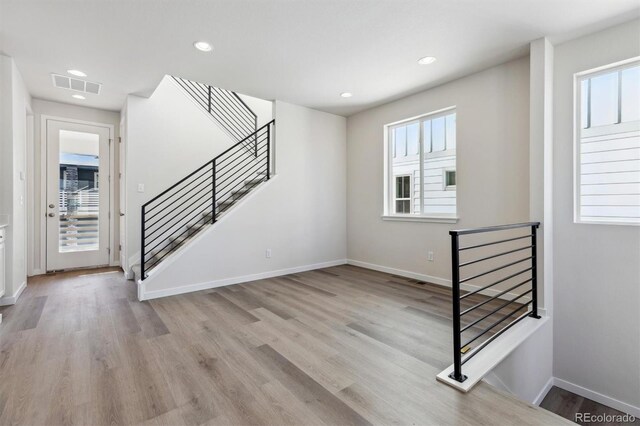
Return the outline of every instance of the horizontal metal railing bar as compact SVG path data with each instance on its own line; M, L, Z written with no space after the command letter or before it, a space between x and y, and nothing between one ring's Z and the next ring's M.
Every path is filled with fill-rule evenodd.
M252 170L261 165L262 161L255 161L254 163L245 167L238 169L238 168L231 170L231 174L227 173L227 177L219 182L216 183L216 191L219 192L224 189L229 185L229 182L233 182L237 180L238 173L243 173L249 170ZM258 154L264 157L259 160L266 160L266 152Z
M175 241L181 237L186 233L191 231L189 228L177 235L172 235L167 238L162 242L167 241L169 242L154 254L148 253L149 257L148 261L157 256L157 254L163 250L168 247L173 243L171 240L173 237L173 241ZM177 250L177 247L171 247L168 252L158 258L148 269L156 265L160 262L167 256ZM192 216L192 219L198 216L203 214L207 209L202 209L199 211L197 211L195 216ZM200 229L207 223L203 222L201 224L195 223L194 226Z
M256 120L257 120L257 114L246 104L244 100L242 100L240 96L235 92L231 91L231 92L244 107L247 111L251 113Z
M468 292L461 296L460 295L460 300L461 300L485 290L498 284L504 282L508 280L524 273L533 270L533 266L525 269L518 272L512 274L497 281L477 289Z
M236 171L240 168L244 168L248 167L246 163L241 163L234 166L235 167L227 168L224 173L218 174L216 180L220 182L216 182L219 185L223 184L227 180L229 176L234 175ZM250 161L255 163L259 161L260 156L266 155L266 147L262 147L258 149L257 156L254 156Z
M243 115L251 116L257 119L257 115L253 111L235 92L220 88L212 86L206 85L203 83L195 82L191 82L196 84L199 90L200 91L208 96L208 88L211 87L213 91L217 91L224 94L228 96L234 96L234 103L240 103L243 107L239 109L241 110ZM183 79L178 77L172 76L180 85L184 85L184 81L185 82L190 80Z
M528 302L523 304L500 319L492 324L487 328L477 335L465 343L461 344L461 349L469 345L504 321L512 316L516 313L524 308L527 308L530 302Z
M478 248L502 243L512 241L521 240L519 239L529 238L533 236L532 234L527 234L527 235L506 239L501 240L487 243L479 244L465 247L459 248L459 251L461 251Z
M188 213L171 226L175 227L182 226L187 226L189 223L182 223L185 219L189 219L193 218L192 213ZM167 239L172 237L172 235L169 235L166 237L153 247L145 249L145 253L149 254L153 251L158 247L159 247L161 243ZM212 200L212 197L208 197L204 202L200 204L192 210L192 212L197 210L201 208L205 203L208 207L210 201ZM167 232L159 235L165 235L166 233L170 233L170 230L165 231ZM157 237L154 241L158 239ZM204 210L206 209L201 209Z
M252 184L247 188L249 193L254 188L267 180L266 177L265 178L259 181L257 181ZM228 209L232 207L233 204L231 204L226 207L220 210L219 214L221 214L228 210Z
M208 95L202 93L201 89L192 82L186 79L185 87L189 92L194 99L204 107L204 109L208 111Z
M233 126L228 125L224 120L230 120L230 116L226 113L222 116L218 117L209 110L209 98L208 87L196 82L185 80L190 92L191 96L202 105L205 110L210 114L237 139L241 139L243 136L243 132L237 132Z
M183 178L159 194L154 197L150 200L143 204L143 208L149 205L182 183L191 177L202 169L211 164L215 160L210 160L204 164L193 172ZM144 211L150 212L153 208Z
M150 221L158 215L165 211L165 210L173 205L178 201L182 199L186 196L190 194L199 187L204 184L208 186L212 185L212 176L208 176L207 179L202 181L194 186L187 191L183 192L180 196L164 206L163 208L145 220ZM201 189L196 190L200 191Z
M461 317L470 312L476 309L481 307L486 304L515 289L523 285L532 281L532 277L528 279L507 289L502 291L488 299L471 307L466 309L460 313L460 317Z
M216 158L220 158L221 157L225 154L241 144L248 139L255 135L259 132L271 125L275 122L275 120L271 120L271 121L265 124L259 128L253 133L247 136L243 139L234 145L230 147L217 156Z
M233 106L235 113L247 119L247 121L253 125L255 124L254 119L257 119L257 117L246 105L237 95L235 92L229 91L224 89L216 88L222 97L228 98L229 103Z
M528 227L536 226L536 227L540 225L540 222L526 222L524 223L519 223L513 224L492 226L476 228L465 229L457 230L453 230L449 231L449 235L464 235L481 233L499 231L513 229Z
M489 338L480 344L474 351L467 355L461 363L463 365L472 358L491 342L501 335L506 331L519 322L523 319L529 316L529 312L525 312L519 317L497 332Z
M220 91L212 90L211 94L212 98L212 105L217 105L218 109L225 110L225 115L229 117L234 117L236 124L243 128L249 128L254 131L253 123L248 115L244 115L230 102L233 102L222 93Z
M508 300L497 308L494 309L488 313L481 317L475 320L469 324L460 329L460 334L472 327L509 305L516 302L519 299L531 293L532 289L525 292L512 299Z
M254 133L249 136L244 142L229 152L226 153L218 159L216 165L227 167L224 163L231 159L238 158L237 154L246 152L242 149L248 150L250 155L255 148L256 140L260 143L264 143L268 138L268 132L265 130L259 130L263 133Z
M509 263L504 265L485 272L466 278L459 281L461 284L472 280L506 268L510 266L512 266L534 258L534 256L533 255L526 258L521 259L517 261Z
M169 226L174 226L182 220L180 219L176 222L173 221L177 218L184 217L182 214L195 204L202 200L206 196L211 194L210 192L209 194L205 194L196 199L184 208L179 212L174 214L169 220L165 222L159 227L152 231L148 233L147 232L152 227L146 228L145 226L145 238L149 238L164 227Z
M459 267L462 267L488 260L503 256L509 254L515 253L524 250L534 247L532 245L528 245L530 246L527 246L512 250L497 254L478 259L459 264Z
M241 116L247 123L251 123L251 119L253 116L246 111L243 111L242 104L238 103L236 98L232 97L226 90L218 88L212 86L212 96L215 96L225 101L226 108L227 108L235 115Z
M239 117L234 115L225 105L220 102L216 96L212 95L212 109L211 114L214 115L214 112L218 114L227 121L224 124L228 131L233 134L236 139L240 139L256 130L249 123L245 122Z
M216 163L216 170L223 170L233 164L233 161L229 162L227 161L232 160L236 160L243 156L238 154L246 154L245 150L239 146L237 151L227 154L228 156L222 159ZM266 146L266 142L268 141L268 136L266 133L256 137L260 139L257 140L258 145ZM249 141L249 145L254 145L249 147L250 153L248 154L255 156L255 148L256 140L251 140L253 141ZM243 148L247 148L246 146Z
M252 131L256 129L252 126L255 124L251 121L252 116L244 115L238 110L238 108L232 104L231 98L228 98L225 94L218 91L212 91L212 100L217 98L219 107L226 110L228 116L233 116L237 119L237 123L241 123L241 127L250 128Z
M172 243L181 244L185 241L191 237L196 234L206 226L211 224L211 222L203 221L202 222L195 224L188 230L188 234L187 235L183 237L182 234L175 237ZM200 212L201 215L204 212Z
M235 186L228 184L217 191L217 200L223 200L224 196L231 193L243 182L256 175L260 168L266 166L262 164L258 163L249 169L243 170L239 176L231 182L236 182L239 184ZM256 180L260 177L256 176Z
M179 237L184 234L186 230L184 230L177 234L177 231L165 236L157 245L150 249L147 249L146 254L150 259L166 248L171 244L171 240ZM204 207L202 207L202 204L182 218L181 221L186 220L186 222L181 224L179 230L186 226L187 227L192 224L190 221L196 221L192 223L197 225L198 221L198 217L211 209L210 205L209 203Z
M235 113L241 116L249 123L255 128L257 117L240 99L235 92L230 91L222 89L218 89L219 93L224 97L228 99L229 103L233 106Z
M232 166L228 166L224 169L224 173L219 173L220 168L216 167L217 174L217 178L216 180L220 183L224 182L224 178L231 174L239 168L246 167L247 163L256 162L260 161L260 156L266 155L268 149L266 145L258 147L256 155L256 150L252 150L253 152L250 159L246 159L242 162L239 162Z
M230 152L234 152L232 148L237 148L246 147L248 143L250 147L255 141L256 138L260 139L267 135L268 135L268 131L266 127L257 130L252 133L223 153L219 154L218 163L216 164L221 164L221 162L226 160Z
M169 215L164 215L164 216L154 222L150 223L147 223L151 221L145 218L145 225L143 229L146 231L150 231L155 225L162 222L163 217L167 217ZM191 195L192 195L192 199L197 196L199 197L202 192L206 189L208 189L207 187L212 185L212 181L210 180L206 186L199 189L194 193L192 192L187 193ZM158 213L157 212L154 216L154 217L158 215ZM179 205L184 207L184 204Z

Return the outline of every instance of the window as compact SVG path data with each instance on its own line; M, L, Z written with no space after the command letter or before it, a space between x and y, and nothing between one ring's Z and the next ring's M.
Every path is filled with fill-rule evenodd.
M407 214L411 213L411 204L412 200L411 191L411 177L412 176L408 175L403 176L395 176L395 213L403 214Z
M455 218L456 212L456 114L455 109L450 108L441 111L387 126L389 151L387 168L389 179L387 183L389 204L385 207L385 211L392 215L405 215L444 218Z
M444 185L443 185L445 190L455 190L456 188L456 171L454 170L444 170L444 177L443 179Z
M640 61L636 60L623 65L613 66L593 72L586 72L577 75L577 98L580 111L577 117L575 197L575 221L581 223L631 224L640 225Z

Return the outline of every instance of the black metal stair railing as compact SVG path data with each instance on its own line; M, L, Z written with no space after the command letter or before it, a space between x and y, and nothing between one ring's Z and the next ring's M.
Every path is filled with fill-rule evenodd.
M232 146L144 204L141 209L141 256L140 269L141 281L146 278L149 271L157 266L167 257L178 249L205 227L214 223L235 204L260 184L270 179L274 154L272 146L275 124L274 119ZM251 148L248 152L247 145Z
M215 119L217 123L227 131L236 141L240 141L257 130L257 116L253 110L247 105L237 93L212 86L178 77L171 76L183 89L187 93L206 111Z
M462 366L503 333L526 317L541 318L538 314L536 246L539 222L524 223L450 231L452 259L453 352L454 368L449 377L459 382L464 382L467 378L462 372ZM524 228L531 232L524 235L518 235L507 238L460 247L460 237L473 234L490 233ZM472 258L461 263L460 258L461 252L473 253L482 248L487 248L511 242L518 244L524 242L528 244L479 258ZM487 261L496 262L511 254L519 258L499 265L491 265L490 269L461 278L461 271L472 265L480 266L485 265ZM489 278L498 271L508 271L507 275L487 284L483 284L471 291L461 293L461 285L484 277ZM473 302L471 297L502 283L509 288L497 292L493 297L482 297ZM469 353L470 345L479 341L484 336L490 336ZM462 326L462 319L470 318L472 312L479 316ZM501 298L518 289L516 296L503 301ZM474 331L476 333L463 342L464 332ZM487 319L493 320L486 328L477 326ZM468 306L462 311L462 303ZM509 268L518 269L512 273ZM503 312L505 308L509 309L507 313ZM529 296L528 301L522 299ZM498 306L493 308L497 300Z

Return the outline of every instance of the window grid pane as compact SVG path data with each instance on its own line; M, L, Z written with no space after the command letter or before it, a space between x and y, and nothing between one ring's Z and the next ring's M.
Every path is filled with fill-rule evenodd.
M437 152L445 150L445 117L440 117L432 120L432 152Z
M419 131L420 127L419 123L414 123L407 126L407 155L419 155Z
M640 120L640 66L636 66L622 71L621 74L621 122L628 122Z
M618 77L619 71L604 74L590 79L590 107L591 127L614 124L618 122Z
M448 150L456 148L456 114L454 113L446 116L446 149Z

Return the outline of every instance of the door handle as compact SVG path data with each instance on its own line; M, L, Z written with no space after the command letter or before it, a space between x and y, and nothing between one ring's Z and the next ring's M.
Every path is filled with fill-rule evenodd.
M48 213L49 218L50 217L54 217L55 215L55 213Z
M125 214L121 212L118 214L122 217L123 216L125 216Z

